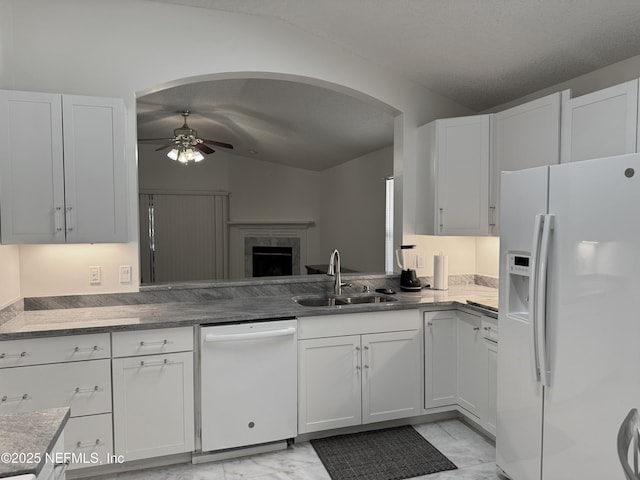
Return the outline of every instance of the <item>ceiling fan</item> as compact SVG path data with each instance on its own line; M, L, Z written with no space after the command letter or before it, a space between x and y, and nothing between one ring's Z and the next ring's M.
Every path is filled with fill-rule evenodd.
M233 149L232 144L210 140L198 138L197 131L189 127L187 123L187 118L191 112L185 109L181 114L184 118L184 124L179 128L174 129L174 138L150 139L140 139L139 141L168 141L170 142L156 149L158 151L171 147L171 150L166 154L169 158L186 164L192 162L198 162L204 159L204 154L210 154L216 152L209 145L219 146L224 148Z

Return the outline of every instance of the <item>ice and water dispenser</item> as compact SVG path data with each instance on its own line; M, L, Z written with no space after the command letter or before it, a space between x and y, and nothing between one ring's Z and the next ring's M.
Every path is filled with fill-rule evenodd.
M509 252L507 260L508 277L507 288L507 314L512 317L528 321L529 301L530 270L531 268L530 263L531 259L529 254Z

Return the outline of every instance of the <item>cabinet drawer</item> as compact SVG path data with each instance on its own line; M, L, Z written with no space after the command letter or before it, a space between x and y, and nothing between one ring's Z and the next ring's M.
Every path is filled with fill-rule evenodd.
M70 407L72 417L92 414L107 413L111 411L111 388L110 361L105 359L92 361L10 368L0 369L0 414L24 412L56 407Z
M168 353L193 350L193 327L180 327L178 328L172 328L130 331L124 332L115 332L112 334L113 346L113 358L120 357Z
M100 334L75 335L29 339L8 340L0 342L0 368L64 362L68 362L110 358L110 340L108 332Z
M101 462L105 462L107 455L113 454L112 414L102 414L96 415L70 418L65 428L65 439L64 452L74 453L74 458L81 461L78 463L70 463L69 470L94 466Z

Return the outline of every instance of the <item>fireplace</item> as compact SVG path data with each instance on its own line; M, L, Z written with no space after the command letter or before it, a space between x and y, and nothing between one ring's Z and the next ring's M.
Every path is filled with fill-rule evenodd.
M290 246L252 246L252 257L253 277L277 276L292 275L293 269L293 248Z

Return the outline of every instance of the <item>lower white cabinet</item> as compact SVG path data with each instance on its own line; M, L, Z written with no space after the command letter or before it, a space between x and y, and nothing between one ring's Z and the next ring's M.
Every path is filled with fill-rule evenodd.
M421 407L421 385L419 316L416 311L341 315L334 329L330 318L323 327L320 319L318 328L305 328L305 322L314 323L313 319L300 319L302 340L299 341L299 395L299 434L420 415ZM400 321L394 326L412 326L416 329L369 333L371 328L382 328L385 313ZM304 338L306 332L320 338ZM395 322L390 321L386 328L392 330ZM338 332L355 334L331 336ZM374 319L367 326L367 317Z
M484 341L480 332L481 324L481 316L459 311L457 315L457 337L458 405L478 418L483 415L486 402L487 389L485 369L482 360L484 356Z
M425 359L424 363L425 383L425 409L455 405L457 404L457 311L452 310L437 312L424 312L424 339Z
M64 451L67 452L77 459L84 461L84 463L78 462L69 464L68 470L94 466L97 461L104 461L113 453L112 414L107 414L91 415L80 417L74 417L69 419L65 427L64 446Z
M194 447L194 389L193 356L193 328L162 329L113 333L113 352L134 352L127 347L134 343L143 349L159 347L165 352L160 354L131 356L112 359L114 443L115 454L123 456L125 462L135 460L192 451ZM178 349L189 349L189 351L173 352Z
M486 368L487 390L488 388L486 410L482 425L491 434L496 435L497 399L497 365L498 345L495 341L485 338L484 345Z

